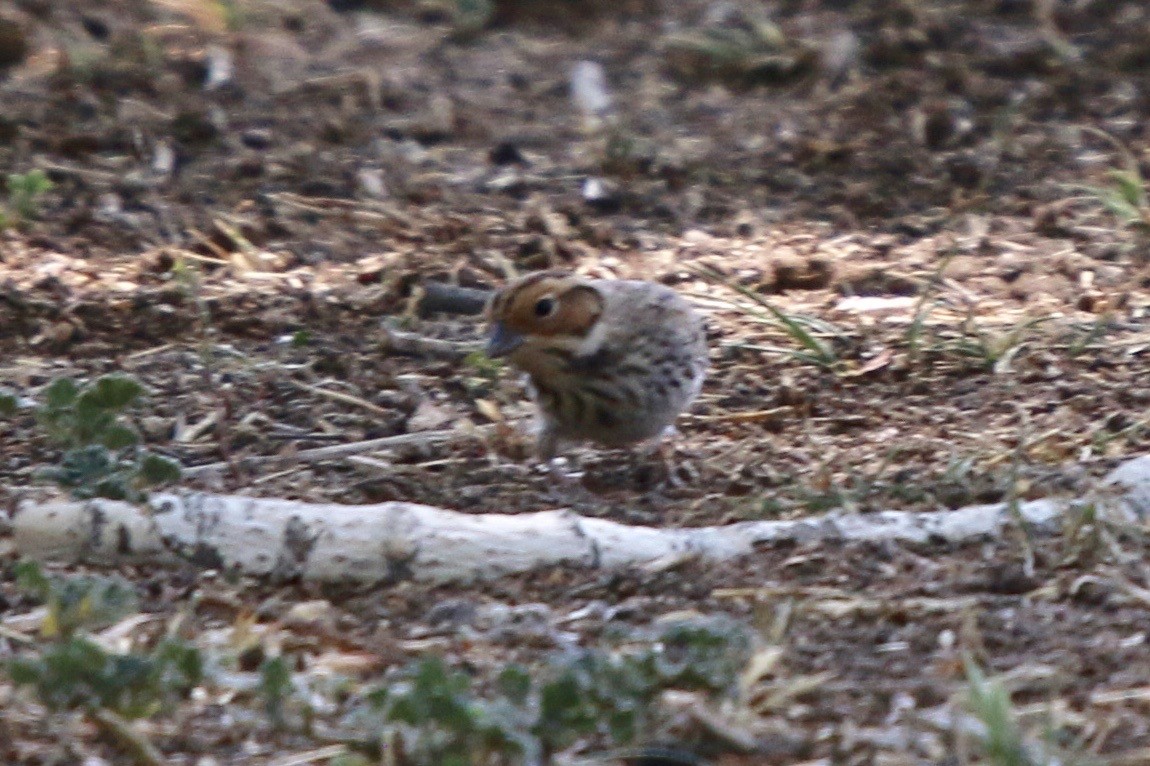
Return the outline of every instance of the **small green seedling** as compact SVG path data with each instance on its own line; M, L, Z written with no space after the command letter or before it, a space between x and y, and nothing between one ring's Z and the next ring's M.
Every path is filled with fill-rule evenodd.
M8 205L10 213L23 220L37 218L39 202L43 195L53 188L53 184L42 170L35 169L23 174L11 174L7 176Z
M9 417L15 414L18 408L19 403L16 395L6 388L0 387L0 416Z
M264 701L265 709L275 728L283 728L285 721L285 705L292 688L291 672L285 659L281 656L266 658L259 668L260 678L259 688Z
M982 670L969 658L965 661L967 678L969 683L968 704L972 713L983 723L985 730L983 742L989 762L1001 766L1038 766L1028 755L1023 736L1014 718L1009 694L1001 682L988 678Z
M467 354L462 361L464 365L473 369L481 377L489 381L494 380L498 377L499 373L503 366L500 360L491 358L481 351L474 351Z

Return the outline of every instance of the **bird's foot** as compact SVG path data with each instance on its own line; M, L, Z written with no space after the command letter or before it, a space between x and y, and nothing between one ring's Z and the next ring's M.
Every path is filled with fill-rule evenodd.
M565 457L549 459L539 467L545 472L549 485L545 492L546 498L555 503L575 507L584 507L599 504L599 500L583 483L584 472L574 467Z
M690 470L685 463L680 464L675 459L675 450L674 439L679 436L678 430L673 426L668 426L663 432L648 441L641 444L635 449L635 454L644 461L656 461L662 469L665 486L675 489L679 489L687 485L690 480Z

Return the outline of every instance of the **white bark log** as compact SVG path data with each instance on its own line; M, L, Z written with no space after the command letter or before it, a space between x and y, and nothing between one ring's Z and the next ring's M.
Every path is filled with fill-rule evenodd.
M630 526L562 511L514 515L473 515L400 501L366 506L321 505L271 499L191 493L155 495L146 509L111 501L24 502L12 520L17 551L40 560L101 563L166 563L182 559L202 566L250 575L338 583L383 583L406 579L436 582L468 582L559 565L606 569L649 564L685 557L719 561L752 554L758 544L784 540L933 541L960 542L994 535L1017 517L1005 503L934 512L887 512L863 515L834 514L802 520L745 522L719 527L672 529ZM1125 519L1144 518L1150 506L1150 456L1121 465L1110 477L1124 503L1111 504ZM1021 503L1017 511L1032 529L1055 529L1072 502L1040 500Z

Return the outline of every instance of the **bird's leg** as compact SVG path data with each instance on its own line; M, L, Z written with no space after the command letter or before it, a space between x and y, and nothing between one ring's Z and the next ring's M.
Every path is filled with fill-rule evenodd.
M554 424L545 420L539 424L538 431L536 438L536 454L540 461L551 464L556 456L558 445L558 434Z
M565 505L580 506L593 506L597 504L597 499L582 483L582 471L570 471L571 463L567 458L557 457L558 448L560 441L557 430L551 422L544 420L541 424L537 434L536 453L540 462L546 465L551 484L547 494L551 500Z
M577 511L593 508L600 505L600 500L583 483L583 475L581 471L570 471L571 464L564 458L555 458L547 462L547 473L550 485L544 493L549 500L558 504L569 507Z
M559 441L557 430L551 421L545 420L540 423L536 439L536 456L542 464L546 465L551 478L558 486L572 486L579 483L578 478L565 471L557 457Z
M649 459L657 454L665 472L667 485L673 488L681 488L684 483L675 470L673 439L680 435L677 429L672 425L666 428L658 435L639 446L636 451L639 456L644 459Z

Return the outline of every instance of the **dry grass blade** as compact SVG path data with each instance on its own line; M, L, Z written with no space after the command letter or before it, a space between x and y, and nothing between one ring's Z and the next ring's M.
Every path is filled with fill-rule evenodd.
M297 388L331 400L363 409L374 414L385 416L389 414L388 410L365 400L359 397L342 392L327 389L299 381L291 381Z
M322 747L309 751L284 757L272 762L269 766L305 766L309 764L329 761L347 753L348 749L345 745L339 744Z
M157 748L143 734L138 731L126 720L114 712L105 708L97 708L89 714L90 718L104 734L114 741L128 754L132 762L141 766L162 766L168 762Z

